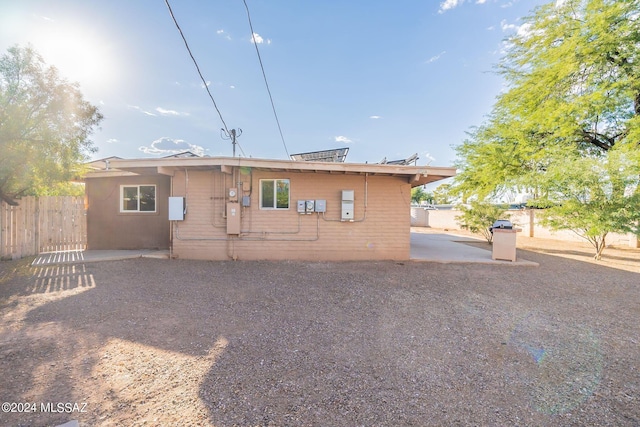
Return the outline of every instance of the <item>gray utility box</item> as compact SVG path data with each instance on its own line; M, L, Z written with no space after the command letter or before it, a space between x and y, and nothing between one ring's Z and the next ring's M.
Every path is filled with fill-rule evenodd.
M181 221L184 220L185 211L184 207L185 207L185 197L169 197L169 207L168 220L177 220Z
M342 190L342 204L341 219L344 221L352 221L354 218L354 190Z

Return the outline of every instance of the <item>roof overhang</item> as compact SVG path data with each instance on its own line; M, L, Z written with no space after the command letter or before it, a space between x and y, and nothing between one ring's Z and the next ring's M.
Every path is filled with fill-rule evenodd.
M338 174L381 176L396 176L404 178L414 187L452 177L457 173L454 167L410 166L382 164L343 163L262 159L238 157L202 157L192 158L187 158L112 159L109 164L110 170L95 170L88 173L84 178L96 178L110 176L141 175L148 175L157 174L172 175L178 170L219 170L225 173L231 173L235 167L287 172Z

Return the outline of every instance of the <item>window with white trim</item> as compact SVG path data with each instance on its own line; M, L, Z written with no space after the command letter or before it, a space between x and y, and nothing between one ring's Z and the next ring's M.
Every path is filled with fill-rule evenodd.
M133 212L156 212L156 185L121 185L120 190L120 212L124 213Z
M289 179L262 179L260 182L260 209L289 209L290 200L289 191L290 183Z

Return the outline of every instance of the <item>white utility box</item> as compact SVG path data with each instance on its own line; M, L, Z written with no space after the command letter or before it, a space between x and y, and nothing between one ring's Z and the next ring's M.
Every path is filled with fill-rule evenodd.
M169 197L169 208L168 219L173 221L174 220L182 221L184 219L185 209L184 211L185 201L185 197Z
M342 202L341 219L344 221L352 221L354 218L354 190L342 190Z

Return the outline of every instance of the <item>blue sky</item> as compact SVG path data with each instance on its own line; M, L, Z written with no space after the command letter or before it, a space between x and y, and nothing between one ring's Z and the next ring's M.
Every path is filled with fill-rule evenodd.
M505 47L503 40L522 25L521 19L543 0L346 1L247 0L256 37L285 141L280 137L258 61L243 0L208 1L170 0L171 6L229 129L242 128L239 144L247 157L284 159L295 153L349 146L348 162L378 162L385 157L391 161L419 153L418 165L450 166L456 158L452 147L461 143L470 127L481 124L504 84L493 69ZM49 64L57 66L64 77L78 82L86 98L99 107L106 119L92 137L99 150L93 158L115 156L130 158L161 156L188 149L211 156L232 156L231 143L220 138L221 122L187 52L163 0L120 0L98 1L76 0L0 0L0 51L14 45L31 43Z

